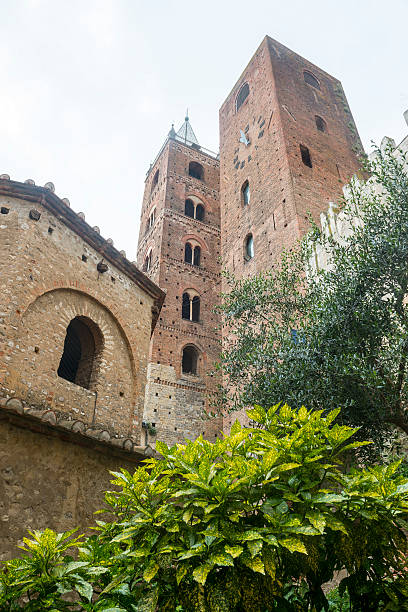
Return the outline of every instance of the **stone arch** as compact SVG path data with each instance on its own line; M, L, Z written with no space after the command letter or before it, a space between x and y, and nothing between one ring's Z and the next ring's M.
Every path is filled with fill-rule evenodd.
M203 238L202 238L196 234L191 233L189 234L185 234L182 239L183 249L186 242L188 242L194 241L196 243L200 246L202 251L210 252L207 245Z
M16 334L20 349L16 351L10 365L11 372L22 372L25 379L21 384L30 390L28 400L31 404L46 407L53 407L64 412L74 412L76 417L87 421L103 423L109 429L115 429L127 434L131 431L137 399L137 384L135 358L130 341L124 327L114 312L89 293L70 287L60 287L46 290L29 301L21 317ZM98 364L100 375L89 390L57 376L57 372L63 352L67 329L71 321L76 318L90 321L99 329L104 342L98 356ZM31 367L26 367L28 359Z

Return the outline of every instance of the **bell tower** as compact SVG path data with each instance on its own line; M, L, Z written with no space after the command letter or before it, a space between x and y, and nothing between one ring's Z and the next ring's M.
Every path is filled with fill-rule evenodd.
M187 438L193 439L202 434L213 442L222 427L222 421L203 419L209 405L208 396L215 388L216 382L213 367L220 350L218 316L213 312L220 290L220 262L219 160L217 155L201 147L187 117L178 132L172 127L162 147L147 174L143 199L137 257L137 264L167 295L151 341L145 400L144 419L147 439L151 443L155 441L154 429L158 438L172 444Z

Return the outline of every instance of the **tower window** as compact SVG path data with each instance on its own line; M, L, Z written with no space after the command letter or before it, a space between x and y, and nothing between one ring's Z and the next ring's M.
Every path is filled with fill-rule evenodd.
M317 129L318 130L322 132L327 132L327 128L326 123L322 117L316 115L315 118L316 125Z
M320 90L320 84L318 80L312 73L308 71L304 71L304 81L308 84L315 88Z
M200 264L201 249L199 245L194 245L188 242L185 245L185 251L184 262L197 266L201 265Z
M254 244L253 235L249 233L245 240L245 243L244 256L247 261L253 258L254 256Z
M198 350L193 346L189 345L183 349L182 360L182 372L186 374L197 374L198 356Z
M245 181L241 188L241 193L242 201L243 205L249 205L250 201L250 189L248 180L246 181Z
M153 227L155 220L155 214L156 208L154 207L149 216L147 223L146 229L146 233Z
M152 264L152 249L150 249L150 250L145 258L143 266L143 270L144 272L148 272L151 268Z
M190 176L199 180L203 180L204 175L204 171L202 165L196 162L190 162L189 165L189 172L188 170L189 176Z
M200 297L191 290L190 290L183 293L182 300L182 318L194 322L199 322L200 318Z
M86 317L78 316L71 320L67 328L63 352L58 369L57 373L59 377L69 381L85 388L90 389L96 377L98 361L97 356L102 347L102 336L100 330L91 320Z
M185 215L191 218L194 218L195 212L195 208L194 203L192 200L188 199L185 202Z
M204 221L204 214L205 210L203 205L194 201L188 198L185 202L185 215L189 217L200 221Z
M309 148L303 145L300 145L300 148L301 156L303 164L311 168L312 168L312 163Z
M241 87L237 95L236 102L236 110L237 112L248 96L249 94L249 87L248 83L244 83Z
M158 183L159 177L159 170L157 170L153 178L152 183L151 191L152 193Z

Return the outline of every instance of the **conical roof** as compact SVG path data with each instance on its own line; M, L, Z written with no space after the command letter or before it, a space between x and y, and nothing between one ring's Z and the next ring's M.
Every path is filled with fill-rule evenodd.
M193 130L189 121L188 115L186 115L184 122L176 134L175 139L186 144L190 146L200 146Z

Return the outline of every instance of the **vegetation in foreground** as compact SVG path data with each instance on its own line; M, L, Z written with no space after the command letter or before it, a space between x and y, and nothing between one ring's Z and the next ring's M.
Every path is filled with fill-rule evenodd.
M375 441L373 448L379 452L390 437L390 428L396 427L407 441L408 427L408 243L408 157L401 153L396 157L390 148L384 152L377 148L375 159L366 163L371 177L369 184L351 183L349 200L343 210L344 220L354 228L352 234L338 242L321 234L318 228L290 252L284 253L281 265L266 273L238 281L230 277L230 291L223 296L222 313L230 341L220 360L223 382L219 400L222 411L227 404L232 411L257 404L270 406L284 398L294 409L304 405L314 409L342 407L341 420L347 425L360 427L359 438ZM330 267L305 275L309 267L315 238L330 254Z
M0 609L4 611L83 610L97 612L151 612L158 611L237 612L308 611L341 610L346 597L353 611L408 610L408 586L404 560L407 545L408 479L399 474L399 463L344 470L344 460L365 443L349 441L357 430L334 423L339 411L327 413L276 405L268 410L258 407L248 411L253 427L243 428L236 421L229 436L213 444L202 439L171 447L158 443L163 459L150 459L132 475L123 470L112 481L121 490L107 492L108 520L98 522L96 536L75 538L73 533L35 532L25 540L23 557L6 563L0 574ZM343 568L349 573L328 600L321 587Z

